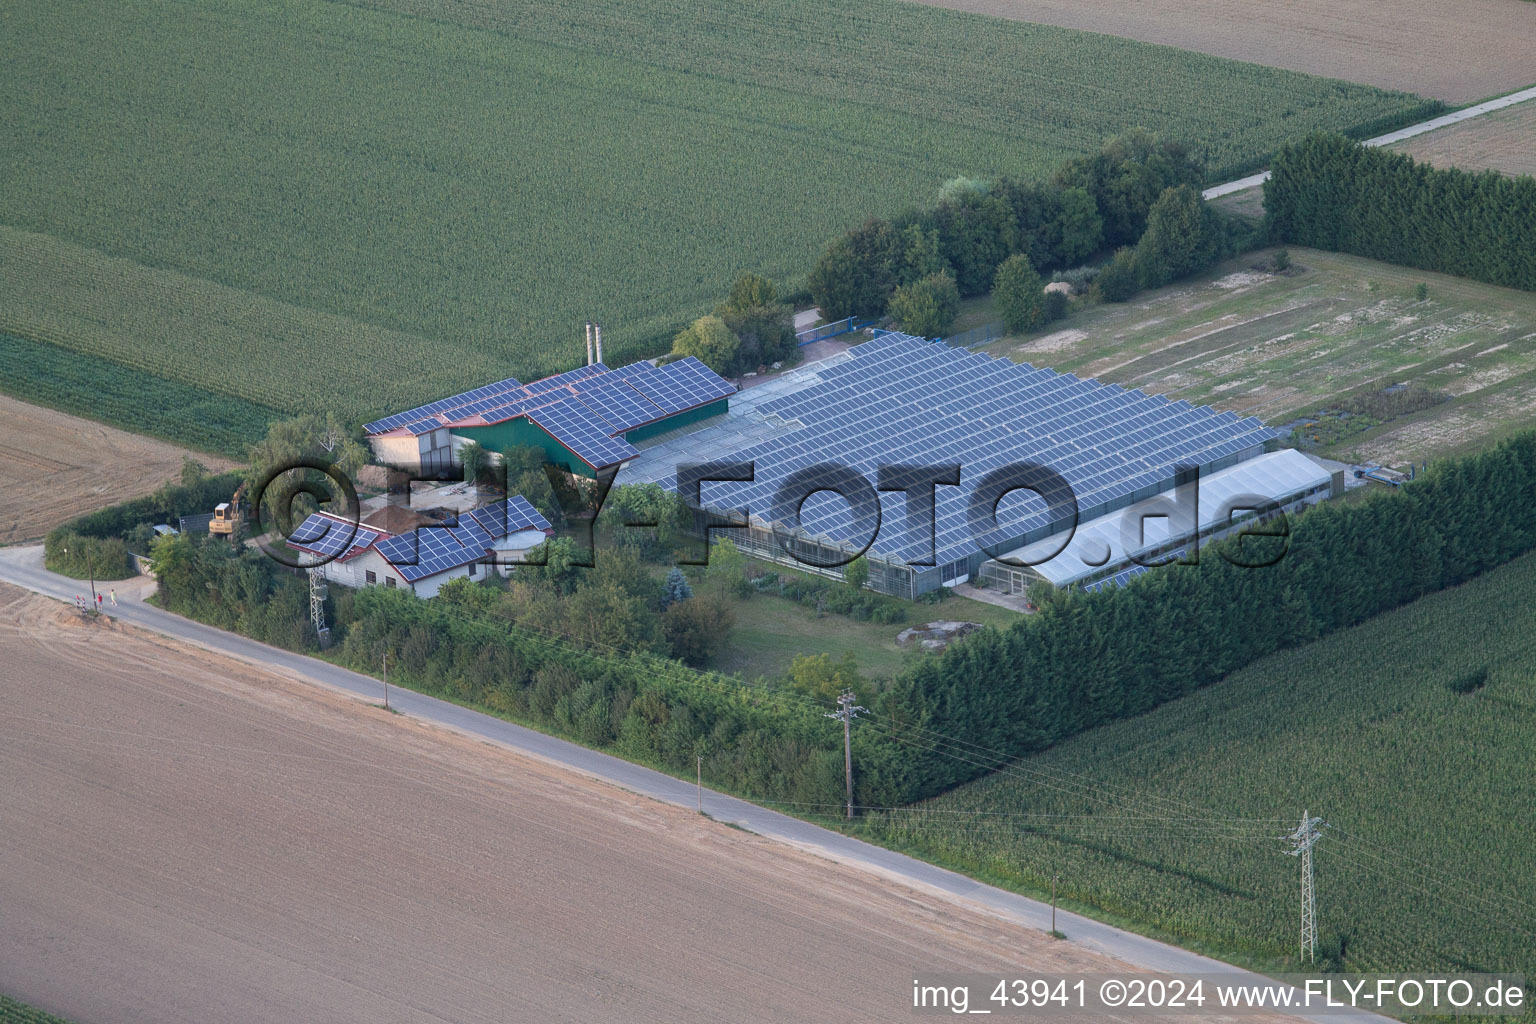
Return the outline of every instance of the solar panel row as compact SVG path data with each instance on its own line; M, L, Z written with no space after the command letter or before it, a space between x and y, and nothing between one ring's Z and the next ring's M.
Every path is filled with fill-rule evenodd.
M384 433L411 422L423 419L467 403L511 392L523 386L514 377L443 399L366 424L365 431L370 434Z
M600 362L525 385L510 379L367 424L369 434L380 434L403 427L416 436L450 423L478 417L484 423L497 423L541 409L540 425L584 459L607 458L612 461L592 463L599 469L635 454L633 448L613 436L680 411L730 395L735 388L692 357L659 367L644 362L613 370ZM566 434L555 433L557 424Z
M594 423L592 411L573 397L528 412L529 418L594 468L603 468L633 457L639 451L623 439L614 437Z
M1261 444L1275 435L1259 421L987 356L891 334L851 350L855 357L821 372L819 382L761 405L761 414L804 423L803 427L738 450L728 457L756 463L755 482L706 484L704 501L719 508L747 507L760 519L772 520L784 511L772 508L777 490L789 475L819 462L833 462L853 468L873 482L880 466L901 463L962 464L962 486L937 488L935 543L940 564L975 552L968 509L970 491L987 472L1024 461L1052 469L1070 483L1080 509L1121 501L1136 491L1165 482L1178 465L1202 465ZM903 562L929 557L927 524L908 524L902 494L882 494L882 525L873 549L883 557ZM823 492L803 503L800 519L805 533L861 548L868 539L868 529L854 522L846 500ZM1000 533L989 540L1017 537L1060 518L1031 492L1016 491L999 505Z
M371 545L382 535L378 532L358 526L350 521L342 520L314 512L302 522L287 539L289 544L309 552L330 558L343 558Z

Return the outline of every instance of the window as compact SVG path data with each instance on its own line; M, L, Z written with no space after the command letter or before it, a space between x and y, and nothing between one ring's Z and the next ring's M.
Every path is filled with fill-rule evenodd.
M375 584L377 581L376 573L372 570L365 570L365 579L367 584Z
M385 576L385 586L392 587L396 586L396 580L390 576Z
M470 562L467 568L467 574L469 578L474 578L477 571L476 563Z

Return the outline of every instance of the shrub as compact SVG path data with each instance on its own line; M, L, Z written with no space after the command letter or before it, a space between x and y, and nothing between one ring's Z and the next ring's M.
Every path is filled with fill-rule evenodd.
M1051 322L1062 318L1067 315L1070 310L1070 300L1064 292L1058 290L1045 292L1044 309L1044 322Z
M930 275L912 284L896 289L891 298L888 310L890 316L908 333L926 338L940 337L950 329L958 313L960 297L954 279L945 273Z
M1141 289L1141 275L1135 250L1122 246L1094 281L1099 294L1106 302L1123 302L1135 295Z
M998 267L994 283L994 297L997 308L1010 332L1018 333L1038 326L1046 320L1045 294L1040 276L1026 255L1014 254Z
M1101 268L1094 266L1082 266L1068 270L1056 272L1051 278L1052 282L1064 282L1070 285L1074 294L1083 294L1087 292L1100 273Z
M122 539L89 537L68 531L55 530L45 537L45 566L51 571L76 579L119 580L137 575L136 565L130 557L127 546Z

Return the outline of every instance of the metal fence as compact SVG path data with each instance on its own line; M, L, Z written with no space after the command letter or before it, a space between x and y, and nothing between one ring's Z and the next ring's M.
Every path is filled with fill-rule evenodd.
M815 327L796 333L797 346L803 346L856 330L872 321L860 321L853 317Z
M942 339L945 344L959 348L971 348L978 345L985 344L1005 336L1008 332L1005 322L999 321L980 326L964 332Z

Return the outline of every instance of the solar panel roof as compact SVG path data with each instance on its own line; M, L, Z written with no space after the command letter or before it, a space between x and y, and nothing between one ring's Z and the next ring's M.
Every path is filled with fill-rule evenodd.
M310 515L286 538L289 545L311 553L344 561L374 543L382 535L377 531L356 525L352 521L337 518L316 512Z
M736 388L691 356L658 368L644 361L614 370L599 362L524 385L512 378L369 423L365 429L373 436L401 429L418 436L443 426L492 424L527 415L595 468L601 468L634 455L634 448L612 436L675 413L733 394Z
M375 545L381 555L409 582L484 559L501 538L528 530L548 531L551 525L522 495L515 495L503 501L458 515L455 521L441 525L420 527L409 533L381 540Z
M935 560L941 565L975 552L967 508L975 483L996 468L1025 461L1051 468L1069 482L1082 512L1166 480L1178 464L1203 465L1262 444L1276 435L1259 421L937 344L902 335L887 335L849 350L852 357L818 372L812 384L757 406L758 415L800 426L715 457L755 462L755 482L705 484L703 502L718 508L746 507L761 521L780 521L773 502L780 486L792 473L823 461L847 466L874 482L880 466L901 463L961 463L961 486L936 488ZM908 562L928 557L927 530L908 523L902 493L882 493L882 525L873 550L883 557ZM856 528L846 500L825 491L806 499L800 513L803 532L859 549L869 533ZM1054 521L1041 498L1027 491L1015 491L998 506L1003 536L1016 537Z
M623 439L611 437L608 432L594 423L592 411L573 397L529 411L528 417L594 468L602 468L632 457L639 451Z

